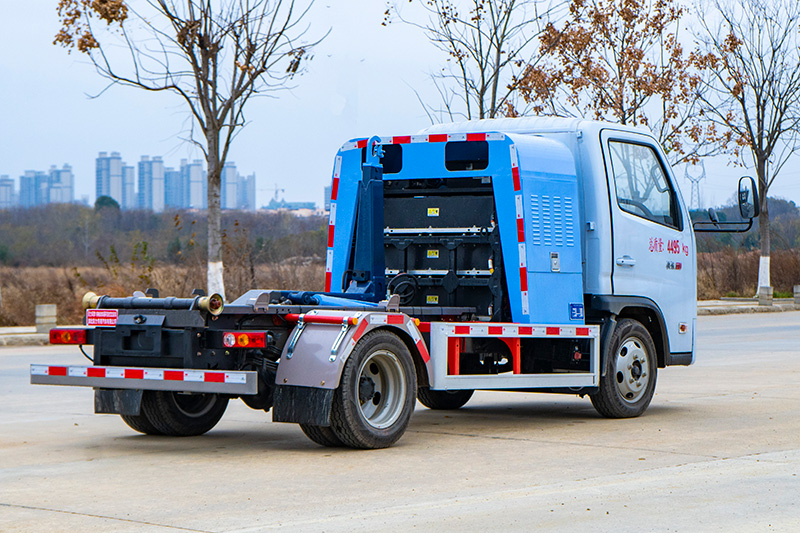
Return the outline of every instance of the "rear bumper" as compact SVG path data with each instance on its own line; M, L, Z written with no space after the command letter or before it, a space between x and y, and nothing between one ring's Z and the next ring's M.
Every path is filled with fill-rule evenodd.
M99 366L64 366L32 364L30 368L30 384L77 386L112 389L162 390L184 392L215 393L235 395L258 394L257 373L253 371L223 371L158 368L142 368Z

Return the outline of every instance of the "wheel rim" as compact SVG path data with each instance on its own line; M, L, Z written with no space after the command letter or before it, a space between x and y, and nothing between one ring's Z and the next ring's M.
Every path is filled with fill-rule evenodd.
M190 394L172 393L171 396L176 408L184 415L190 418L200 418L207 414L214 406L216 402L216 395L212 394Z
M358 375L357 403L360 415L370 426L380 429L389 427L401 416L406 396L405 372L398 358L394 353L384 350L378 350L369 355L360 365Z
M616 379L617 389L623 401L630 403L635 403L644 395L650 380L649 371L649 357L643 341L636 337L628 337L622 344L616 354Z

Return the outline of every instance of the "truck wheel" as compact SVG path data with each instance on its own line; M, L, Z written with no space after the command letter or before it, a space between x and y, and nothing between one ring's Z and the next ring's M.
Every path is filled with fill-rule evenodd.
M327 447L339 447L343 446L343 443L336 434L331 427L304 424L300 424L300 426L305 435L317 444Z
M224 413L228 403L228 398L217 394L186 394L169 391L145 391L142 400L142 413L153 426L164 435L173 436L196 436L207 432L216 425Z
M630 319L624 319L619 321L610 341L609 351L606 355L608 367L605 377L601 377L599 391L590 395L593 406L602 415L609 418L627 418L639 416L646 410L653 397L656 383L657 371L656 350L650 334L640 322Z
M472 396L474 391L470 390L444 391L432 390L428 387L419 387L417 393L417 399L427 408L437 410L453 410L458 409L467 403Z
M122 420L131 428L138 432L148 435L160 435L162 434L147 418L143 413L139 415L121 415Z
M339 388L335 391L331 414L331 427L342 443L353 448L372 449L389 447L404 434L414 409L416 394L416 376L414 364L408 348L395 334L379 330L363 336L345 363Z

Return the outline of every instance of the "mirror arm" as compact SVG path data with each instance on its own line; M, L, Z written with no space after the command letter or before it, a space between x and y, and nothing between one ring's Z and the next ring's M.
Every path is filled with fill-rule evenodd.
M749 221L718 222L706 221L696 221L692 223L693 229L695 233L713 233L717 232L722 233L744 233L750 230L753 225L753 219L749 219ZM710 225L716 227L702 227L705 225ZM744 224L747 224L746 228L740 227ZM737 226L737 229L729 228L732 226Z

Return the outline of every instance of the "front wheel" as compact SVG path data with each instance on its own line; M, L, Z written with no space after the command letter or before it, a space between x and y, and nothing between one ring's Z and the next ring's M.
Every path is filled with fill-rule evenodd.
M228 403L228 398L218 394L192 394L167 391L144 391L141 408L142 412L152 427L162 434L170 436L194 436L203 434L211 429L218 423L225 411Z
M593 406L602 415L609 418L627 418L639 416L647 409L654 395L657 372L656 349L648 330L638 321L631 319L621 319L610 339L606 375L601 377L599 391L590 395Z
M372 449L389 447L404 434L414 409L416 397L416 376L414 364L409 350L399 337L390 332L378 330L365 335L358 343L345 363L339 388L335 390L331 414L331 428L342 443L353 448Z

